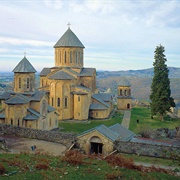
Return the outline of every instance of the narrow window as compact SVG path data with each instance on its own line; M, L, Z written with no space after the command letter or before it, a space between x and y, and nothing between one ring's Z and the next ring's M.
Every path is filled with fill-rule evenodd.
M127 90L125 90L125 96L127 96Z
M80 96L78 96L78 101L80 101Z
M27 79L27 87L29 90L30 82L29 78L27 78Z
M61 64L61 51L59 51L59 56L60 62Z
M81 61L80 52L78 52L79 63L80 65Z
M60 107L60 98L58 98L57 101L57 106Z
M13 125L13 119L11 117L11 125Z
M19 78L19 89L21 89L21 78Z
M20 126L20 122L18 118L18 126Z
M120 89L120 94L122 97L122 89Z
M69 98L65 97L65 103L64 101L65 104L64 105L66 109L68 105L68 99Z
M52 97L51 101L52 107L54 104L54 99Z
M72 51L70 51L70 63L72 63Z
M76 50L76 65L78 62L78 52Z
M129 88L129 96L131 96L131 90Z
M64 61L66 64L66 52L65 50L64 57Z

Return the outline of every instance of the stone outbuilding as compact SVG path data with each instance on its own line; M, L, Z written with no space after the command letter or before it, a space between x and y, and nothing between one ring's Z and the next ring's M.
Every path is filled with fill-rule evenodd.
M81 149L85 151L86 154L90 154L94 153L97 154L101 154L105 156L112 152L114 149L115 151L114 142L118 140L121 141L130 141L135 135L134 133L129 130L118 123L107 128L104 124L103 126L103 124L91 129L86 131L82 133L77 136L78 142L80 146Z
M132 103L131 90L131 86L129 81L124 78L118 83L118 88L117 93L118 91L117 102L117 109L120 110L130 110L131 108Z

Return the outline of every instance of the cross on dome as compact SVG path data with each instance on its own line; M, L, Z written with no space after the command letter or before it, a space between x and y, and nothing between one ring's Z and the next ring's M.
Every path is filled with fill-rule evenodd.
M68 25L67 23L69 29L71 25L68 21Z

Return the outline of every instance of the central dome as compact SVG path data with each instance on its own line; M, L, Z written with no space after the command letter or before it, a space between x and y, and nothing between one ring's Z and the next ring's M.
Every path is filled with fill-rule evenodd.
M57 42L54 46L54 48L61 47L76 47L85 48L84 46L78 38L69 27L68 29L63 35Z

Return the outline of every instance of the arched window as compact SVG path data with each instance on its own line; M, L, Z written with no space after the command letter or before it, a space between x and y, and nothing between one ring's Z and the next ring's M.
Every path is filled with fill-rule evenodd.
M49 122L50 128L51 126L51 117Z
M30 80L31 79L27 78L27 89L29 89L30 85Z
M18 118L18 126L20 126L20 120Z
M78 62L80 65L81 61L80 50L78 53Z
M64 102L64 107L67 108L68 106L68 97L65 97Z
M66 64L66 50L64 53L64 61Z
M19 89L21 89L21 78L19 78Z
M70 63L72 63L72 51L70 51Z
M13 125L13 119L11 117L11 125Z
M59 51L59 58L61 64L61 51Z
M78 52L76 50L76 65L78 62Z
M51 103L52 107L54 104L54 100L52 96Z
M125 96L127 96L127 90L123 91L125 92Z
M60 98L57 98L57 106L60 107Z
M122 89L120 89L120 94L122 97Z

